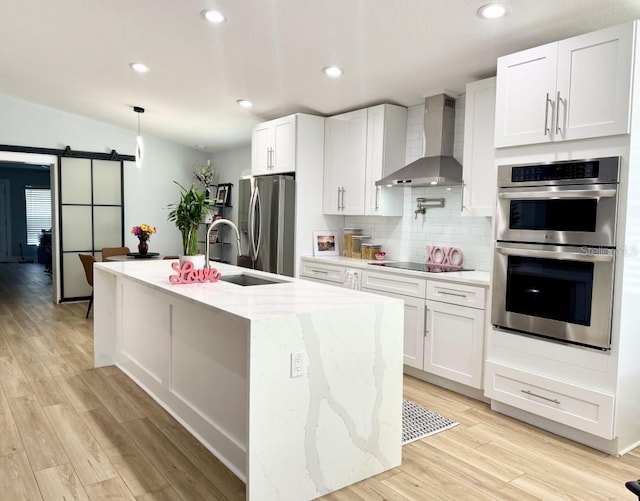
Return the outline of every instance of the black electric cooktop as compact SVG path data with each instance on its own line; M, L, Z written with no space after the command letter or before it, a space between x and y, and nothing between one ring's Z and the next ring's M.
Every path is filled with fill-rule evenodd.
M410 262L377 262L368 264L376 266L409 270L433 273L440 273L460 271L475 271L472 269L460 267L444 266L434 264L429 264Z

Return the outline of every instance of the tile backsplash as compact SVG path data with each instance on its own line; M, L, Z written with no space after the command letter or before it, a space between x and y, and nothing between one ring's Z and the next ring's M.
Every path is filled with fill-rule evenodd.
M464 256L464 267L487 271L491 269L492 249L492 218L461 216L461 186L452 187L392 188L404 190L403 217L345 216L345 227L361 227L373 236L371 242L381 244L389 259L422 262L426 259L426 246L435 245L460 248ZM406 148L406 163L412 162L423 155L423 126L424 104L408 107L408 120ZM456 100L454 147L454 157L462 164L464 132L464 96ZM415 215L417 197L445 199L443 208L427 208L425 215Z

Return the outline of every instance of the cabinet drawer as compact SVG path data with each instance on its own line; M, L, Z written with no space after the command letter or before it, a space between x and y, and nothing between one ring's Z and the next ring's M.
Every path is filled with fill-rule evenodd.
M304 277L313 278L319 280L340 283L340 284L344 283L345 275L345 267L335 266L333 265L313 263L302 261L301 266L300 275Z
M415 278L407 276L401 276L388 273L379 273L367 271L362 271L362 288L371 289L420 298L425 298L426 282L424 279Z
M487 361L486 372L485 393L487 397L523 410L606 439L613 439L613 424L614 396L507 366Z
M427 293L426 298L432 300L480 309L485 309L485 288L457 283L444 282L429 280L427 283Z

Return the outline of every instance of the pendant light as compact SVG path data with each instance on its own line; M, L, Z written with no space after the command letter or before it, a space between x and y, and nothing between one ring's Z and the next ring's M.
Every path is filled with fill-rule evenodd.
M134 106L133 109L138 115L137 122L137 134L136 143L135 158L136 166L138 169L142 168L143 152L143 140L140 131L140 114L144 113L145 109L138 106Z

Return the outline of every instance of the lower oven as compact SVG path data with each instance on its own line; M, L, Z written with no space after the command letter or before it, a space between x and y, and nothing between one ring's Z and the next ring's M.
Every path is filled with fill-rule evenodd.
M610 349L614 281L615 248L580 246L561 246L540 244L496 242L493 276L492 323L495 327L604 350Z

